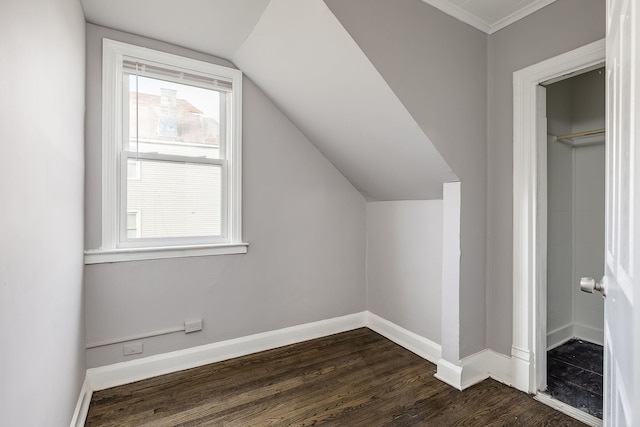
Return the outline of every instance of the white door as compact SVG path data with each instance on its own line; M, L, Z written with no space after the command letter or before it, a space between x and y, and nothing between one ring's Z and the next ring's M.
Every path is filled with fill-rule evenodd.
M637 41L635 31L640 30L638 23L639 4L638 0L607 0L607 102L606 219L606 253L604 286L606 295L605 306L605 356L604 423L608 426L640 426L640 313L634 309L634 296L640 297L639 279L636 274L640 266L640 233L640 209L640 174L636 174L636 166L640 167L639 152L636 148L636 136L640 131L640 107L636 105L640 100L640 45ZM639 247L635 250L636 240Z

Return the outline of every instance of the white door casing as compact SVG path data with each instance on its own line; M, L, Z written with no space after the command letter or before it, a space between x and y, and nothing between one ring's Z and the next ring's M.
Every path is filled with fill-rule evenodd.
M640 45L637 32L640 28L639 6L636 0L607 0L607 77L606 81L607 99L606 128L606 238L604 290L606 294L605 307L604 421L606 426L631 426L640 423L639 369L640 347L640 315L634 308L634 296L639 293L639 282L635 274L640 266L640 251L635 251L635 242L640 242L639 228L634 225L640 222L640 174L635 174L635 167L640 165L639 152L636 148L636 135L640 128L639 110L635 105L640 99L639 75L640 71Z
M539 198L546 200L546 194L539 195L544 183L541 170L546 173L546 150L546 127L542 131L538 109L543 107L540 100L541 94L538 88L540 83L595 66L605 61L605 40L601 40L514 72L514 131L513 164L513 335L511 355L511 377L513 386L525 392L534 393L545 383L541 379L544 374L544 355L546 351L546 338L539 334L546 333L544 285L546 278L546 217L541 216L541 209L546 210L546 204L540 207ZM545 132L544 137L540 136L539 132Z
M547 100L546 88L541 85L536 85L536 99L537 111L536 116L537 156L538 162L536 224L537 231L536 236L538 261L536 267L537 286L535 288L536 298L538 308L534 313L533 323L537 325L536 332L534 336L536 349L547 349L547 251L548 199L547 146L548 142L546 108ZM534 363L536 380L536 391L547 389L547 351L537 351L535 355Z

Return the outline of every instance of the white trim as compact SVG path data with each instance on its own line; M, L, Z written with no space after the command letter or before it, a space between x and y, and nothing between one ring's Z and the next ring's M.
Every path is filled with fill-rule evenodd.
M475 379L480 374L485 376L481 379L491 378L504 384L511 385L511 361L509 356L494 351L490 349L485 350L463 359L463 385L466 384L472 385L480 381L472 382L475 373Z
M536 123L537 119L536 88L539 83L603 62L605 58L605 40L601 40L515 72L513 76L514 92L513 203L513 307L512 380L514 387L526 392L534 393L537 389L535 372L536 340L536 333L539 329L537 314L538 303L536 291L539 279L539 249L536 243L536 236L543 231L537 228L538 169Z
M80 391L75 409L70 423L70 427L81 427L85 425L86 418L88 413L91 400L93 392L87 375L85 377L82 387Z
M440 359L437 364L437 370L434 376L438 379L455 388L462 391L462 367L448 361L444 359Z
M547 351L551 350L561 345L574 338L574 327L573 322L548 333L547 334L546 344Z
M463 390L488 378L492 378L507 385L511 385L511 360L508 356L501 354L489 349L485 349L461 360L459 366L443 359L438 360L436 377L446 383L460 390Z
M550 407L592 427L603 427L603 420L600 419L555 399L548 395L543 393L539 393L533 397L534 399Z
M237 69L238 74L237 81L234 81L233 91L230 96L232 97L232 126L227 126L227 143L225 146L225 156L231 169L227 174L228 183L227 200L227 228L229 235L230 242L242 242L242 135L242 73Z
M512 364L509 356L489 349L490 355L489 353L487 364L487 369L490 377L497 381L507 385L512 386L511 369Z
M537 106L536 123L536 157L538 161L537 174L536 230L535 239L539 248L545 248L536 253L537 261L535 266L536 270L537 284L535 291L534 301L540 301L545 303L537 304L537 308L533 315L533 322L538 327L533 335L535 341L534 348L546 349L547 317L547 235L548 222L547 156L547 146L548 142L546 108L547 103L546 88L537 84L535 101ZM538 389L546 389L547 383L547 359L545 350L535 361L536 369L536 382Z
M574 323L574 336L578 339L602 346L604 346L604 330L585 325L578 323Z
M430 5L455 18L487 34L491 34L491 26L483 20L447 0L421 0L425 3Z
M248 243L239 243L237 244L221 244L205 245L162 247L136 248L127 248L107 250L88 250L84 251L84 264L93 264L117 262L186 257L239 254L243 254L247 253Z
M441 345L434 342L399 326L373 313L365 311L365 323L368 328L421 357L435 364L441 359Z
M604 346L604 333L603 329L600 329L578 323L571 323L557 329L547 334L547 351L548 351L561 345L574 338L594 344Z
M462 361L462 374L460 382L463 389L467 388L484 380L489 378L488 370L484 364L488 364L488 356L487 354L488 350L484 350L464 358Z
M538 0L530 4L525 6L509 15L494 22L489 23L475 15L447 0L422 0L422 1L463 22L470 25L479 30L487 34L492 34L505 27L531 14L556 1L557 0Z
M93 391L100 390L141 380L242 356L351 330L366 326L366 314L362 312L345 316L305 324L248 336L143 358L101 367L88 369L87 374Z
M556 1L557 0L538 0L535 2L527 5L515 12L491 24L490 25L490 30L488 34L492 34L510 25L519 20L524 18L529 15L534 13Z
M533 367L532 354L528 351L513 347L512 346L511 363L511 370L512 386L522 391L528 392L529 385L533 382L534 374Z

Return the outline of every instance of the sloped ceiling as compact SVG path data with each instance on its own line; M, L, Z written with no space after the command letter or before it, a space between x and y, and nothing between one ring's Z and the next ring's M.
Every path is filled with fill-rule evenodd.
M228 59L233 55L256 24L270 0L91 0L80 0L87 22L155 39Z
M149 37L229 59L260 87L342 174L369 200L441 199L442 183L458 179L431 142L364 54L322 0L192 0L185 2L170 0L81 0L89 22Z
M251 34L231 59L270 96L280 108L339 170L368 198L379 200L412 199L427 199L441 197L441 182L454 180L455 176L418 125L364 54L322 0L272 0Z

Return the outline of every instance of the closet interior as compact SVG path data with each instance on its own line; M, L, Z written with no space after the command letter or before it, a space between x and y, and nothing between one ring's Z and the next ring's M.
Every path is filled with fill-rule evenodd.
M601 278L604 271L605 221L605 68L598 68L578 75L546 85L547 113L547 307L547 387L545 392L552 397L598 418L602 418L603 377L604 305L602 295L598 293L588 294L580 291L580 278L584 276Z

